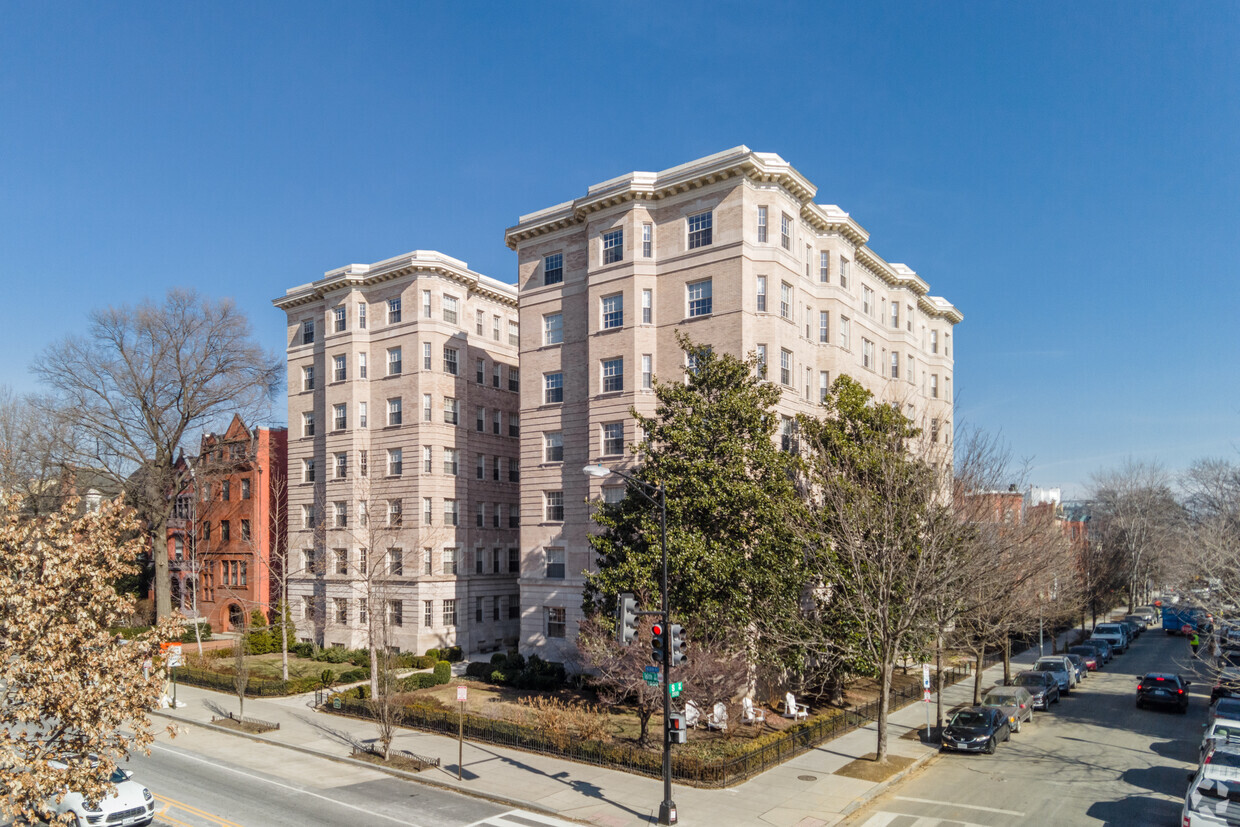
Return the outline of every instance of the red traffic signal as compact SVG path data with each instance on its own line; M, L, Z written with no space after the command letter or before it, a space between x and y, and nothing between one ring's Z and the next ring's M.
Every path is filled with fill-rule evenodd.
M654 623L651 628L652 634L657 638L661 638L663 634L663 628L661 624Z

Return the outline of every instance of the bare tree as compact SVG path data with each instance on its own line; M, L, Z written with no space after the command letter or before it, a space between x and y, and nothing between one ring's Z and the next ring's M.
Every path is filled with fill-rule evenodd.
M233 678L234 686L239 702L239 720L244 714L244 703L246 690L248 686L250 669L246 655L249 624L249 618L247 614L239 637L234 645L233 653L234 657L234 673Z
M0 386L0 490L3 496L20 495L28 513L38 515L56 511L65 498L75 493L70 477L72 469L65 466L65 457L72 455L75 435L66 414L48 400L28 395L19 396L6 386Z
M149 301L136 306L109 307L92 313L87 335L69 337L47 349L33 369L54 392L58 409L68 412L82 443L69 459L104 470L124 486L144 522L152 550L164 547L173 496L185 486L176 469L176 458L190 432L235 411L249 420L266 408L283 381L284 360L262 349L253 338L248 320L231 299L211 300L189 290L173 289L159 305ZM171 611L168 555L155 553L156 616L167 617Z
M1147 577L1159 571L1162 562L1161 555L1174 541L1177 526L1184 515L1170 487L1170 477L1160 465L1144 463L1129 459L1117 469L1096 473L1092 480L1093 519L1095 532L1105 544L1118 553L1123 561L1128 610L1132 611L1139 603L1138 598Z

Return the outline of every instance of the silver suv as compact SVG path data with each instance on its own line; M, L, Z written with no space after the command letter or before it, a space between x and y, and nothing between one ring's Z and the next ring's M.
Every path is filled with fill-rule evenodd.
M1125 625L1117 623L1103 623L1097 625L1093 631L1091 638L1104 640L1111 644L1118 655L1126 651L1130 643L1129 632Z

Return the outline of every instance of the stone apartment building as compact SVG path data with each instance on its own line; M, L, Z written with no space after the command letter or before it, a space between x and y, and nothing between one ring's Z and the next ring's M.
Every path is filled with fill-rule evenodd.
M470 270L464 262L433 251L420 250L372 264L354 264L327 272L321 279L290 289L273 303L287 314L290 595L299 638L324 645L365 646L372 612L383 611L394 646L404 652L457 644L474 653L517 644L519 624L519 333L516 289Z
M593 500L623 496L619 478L587 479L582 466L595 463L623 467L632 461L627 447L638 439L629 409L653 412L652 382L682 379L686 357L674 338L677 330L722 352L758 356L768 379L782 386L783 440L793 442L793 415L814 412L831 381L844 372L861 382L880 399L901 404L925 432L925 438L949 457L952 416L953 328L963 317L947 300L929 295L929 285L906 265L889 263L868 246L869 233L838 206L815 203L816 187L777 154L753 152L743 146L656 173L634 172L589 187L584 196L523 216L506 233L506 244L518 254L522 374L520 636L522 649L557 661L568 656L581 614L583 575L592 562L587 539Z
M177 496L168 526L168 548L172 604L188 617L203 617L217 632L241 629L255 608L272 618L280 598L278 583L278 555L272 556L281 538L286 512L287 429L248 427L235 415L225 433L203 435L198 457L178 459L182 477L190 482Z

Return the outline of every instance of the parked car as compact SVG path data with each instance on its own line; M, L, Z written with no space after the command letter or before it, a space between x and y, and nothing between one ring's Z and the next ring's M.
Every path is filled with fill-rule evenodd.
M997 708L1009 717L1009 723L1013 731L1019 733L1021 729L1022 721L1033 722L1033 697L1025 687L1012 686L1014 687L993 687L986 692L982 699L982 706Z
M70 790L65 792L59 803L52 800L46 804L54 814L72 814L74 822L79 825L106 824L110 827L143 827L150 824L154 818L155 803L149 790L138 782L132 780L133 774L130 770L115 769L108 780L116 788L116 795L104 795L98 800L88 800L80 793ZM61 761L51 760L48 765L57 770L65 770L69 767Z
M1069 647L1068 652L1071 655L1076 655L1080 657L1088 671L1097 671L1101 666L1101 656L1098 649L1092 646L1082 645Z
M1206 726L1204 735L1199 752L1199 759L1203 764L1206 755L1217 743L1228 744L1235 744L1240 743L1240 720L1217 719Z
M1136 695L1136 707L1141 708L1148 705L1161 705L1175 707L1181 714L1187 711L1189 700L1187 689L1190 683L1177 674L1169 673L1148 673L1139 680Z
M1240 720L1240 698L1233 698L1226 697L1220 698L1213 702L1210 708L1208 721L1212 723L1215 719Z
M1090 639L1099 639L1110 643L1116 654L1123 654L1129 645L1130 639L1127 627L1118 623L1103 623L1096 626Z
M1064 656L1075 666L1077 683L1081 683L1088 674L1089 670L1083 657L1077 653L1068 652Z
M998 742L1010 740L1011 730L1008 717L997 708L981 706L962 709L954 714L943 731L941 738L941 749L977 752L993 754Z
M1057 655L1040 657L1033 666L1034 671L1050 672L1055 677L1059 684L1060 692L1067 695L1076 683L1076 669L1065 656Z
M1134 639L1139 638L1145 629L1145 622L1143 617L1133 614L1125 615L1123 622L1129 625L1133 633Z
M1093 647L1098 653L1101 659L1100 664L1100 668L1111 661L1114 656L1113 649L1107 641L1092 638L1083 641L1080 645Z
M1143 606L1135 609L1132 614L1141 616L1147 628L1151 627L1160 621L1160 611L1156 608L1152 606Z
M1197 770L1187 774L1190 782L1182 810L1180 823L1186 827L1194 827L1236 825L1240 812L1240 750L1235 743L1213 745Z
M1060 699L1060 686L1058 681L1052 673L1032 670L1018 672L1012 679L1011 685L1025 688L1033 698L1035 707L1048 711L1051 703L1057 703Z

